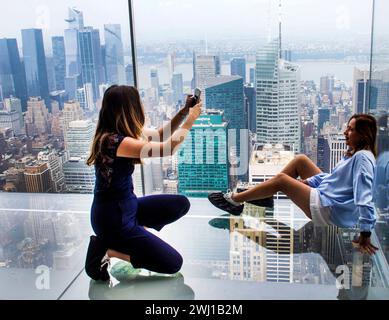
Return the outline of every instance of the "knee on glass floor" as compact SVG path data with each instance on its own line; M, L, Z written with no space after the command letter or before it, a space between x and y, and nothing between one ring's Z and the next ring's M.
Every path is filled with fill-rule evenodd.
M185 215L189 210L191 205L189 199L185 196L181 195L177 195L177 197L174 201L179 209L180 215L181 217Z

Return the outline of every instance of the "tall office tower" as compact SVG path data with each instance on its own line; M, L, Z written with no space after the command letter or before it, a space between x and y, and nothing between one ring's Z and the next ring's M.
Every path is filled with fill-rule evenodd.
M2 89L2 94L3 98L9 98L11 95L21 100L22 110L25 111L27 107L27 96L26 77L23 65L20 58L19 53L18 45L16 39L0 39L0 86Z
M51 188L52 192L59 193L65 191L65 182L64 177L61 160L53 149L47 149L38 153L38 161L43 162L47 164L50 171L51 181Z
M17 114L18 122L18 126L20 129L20 133L23 133L24 131L24 119L23 115L22 110L21 100L17 98L12 97L8 99L5 99L4 102L4 106L6 111L10 112L14 112ZM15 132L16 134L20 134L16 131Z
M236 143L230 149L235 155L241 166L248 168L248 134L244 132L242 134L241 130L248 130L248 116L246 112L244 100L243 79L239 76L218 76L216 77L211 77L206 79L205 84L205 94L206 108L222 110L224 111L224 119L229 123L229 130L233 130L233 135L236 139ZM246 180L247 176L247 172L244 174L239 174L240 179ZM243 145L240 138L247 139L247 141L243 141ZM234 140L230 140L231 145Z
M250 78L249 80L250 84L255 85L255 68L250 68Z
M70 157L79 157L85 159L87 158L90 152L90 148L94 137L95 129L95 124L88 120L79 120L77 121L73 121L69 123L69 128L67 129L65 145Z
M290 50L282 50L282 56L281 54L282 59L286 60L287 61L292 62L292 51Z
M244 85L245 110L246 114L247 114L248 128L252 133L256 133L256 92L255 87L251 84Z
M220 75L221 71L220 70L220 60L219 56L213 55L194 55L194 85L202 90L204 90L207 79L215 76Z
M257 128L257 142L261 143L282 144L286 144L291 146L295 152L300 152L300 121L298 100L299 90L299 68L295 65L283 60L279 59L279 40L275 39L267 44L263 49L259 51L256 61L256 80Z
M347 149L345 138L343 134L339 133L340 134L331 134L327 135L326 139L327 141L329 152L329 172L331 173L340 160L342 159Z
M323 94L328 94L334 91L334 83L335 83L333 75L325 75L327 76L322 76L320 79L320 92Z
M193 197L206 197L209 192L218 191L226 191L229 187L229 170L230 168L228 158L228 135L227 133L228 125L223 118L223 112L219 110L207 110L206 113L202 114L196 121L190 132L190 134L179 151L178 158L178 193Z
M358 113L366 113L369 107L369 102L370 70L361 70L355 67L354 66L353 83L353 95L352 102L353 106L352 111L353 109L353 114Z
M105 60L107 79L107 84L115 84L122 85L126 83L124 60L123 46L121 32L121 26L118 24L108 24L104 26L105 40Z
M172 78L175 72L175 62L176 56L175 52L172 52L168 54L167 59L167 64L169 79L173 79Z
M17 112L13 111L7 112L9 111L4 110L0 110L0 129L10 129L13 131L14 135L17 135L22 134L23 130L22 132L23 127L20 126L20 116Z
M242 58L233 58L231 61L231 75L236 75L242 77L245 84L246 80L246 59Z
M105 83L104 73L104 69L102 61L101 49L99 32L100 31L91 27L87 27L79 31L79 38L81 70L81 78L82 84L90 83L92 84L94 97L96 99L100 99L98 87L101 83Z
M132 86L134 85L134 76L133 65L131 64L127 64L125 68L126 78L126 84Z
M79 102L75 101L70 101L64 104L63 115L63 129L65 134L66 132L69 127L70 122L75 121L82 120L83 118L83 111L81 107Z
M26 134L31 137L36 136L34 135L44 134L49 132L49 113L47 107L46 109L45 101L39 98L33 98L35 97L29 99L27 103L27 111L25 117L26 130Z
M55 76L56 90L65 90L66 67L65 41L63 36L56 36L52 38L53 61L54 62Z
M330 112L331 112L330 108L319 108L318 111L318 134L320 134L320 132L323 128L325 123L330 121Z
M329 162L330 152L329 147L327 139L325 135L318 135L317 142L317 166L324 172L329 172L330 170L330 160Z
M255 144L253 151L250 158L249 169L249 184L259 184L263 182L272 178L282 171L287 164L295 158L293 150L288 150L285 146L278 144L279 145L264 144L266 145L259 144ZM285 194L278 192L275 198L287 198Z
M109 85L107 84L102 84L100 85L99 86L99 93L100 97L103 97L106 91L109 87Z
M172 78L172 82L173 98L174 103L181 101L181 103L184 103L184 98L183 81L183 77L181 73L177 74L173 74Z
M76 94L76 101L78 101L82 109L86 111L94 111L95 109L93 92L93 88L91 83L85 83L82 88L77 89Z
M34 161L27 164L24 170L24 174L26 186L26 191L30 193L47 193L52 192L52 188L50 171L48 167L47 163L37 162L39 161Z
M73 193L88 194L93 193L94 186L95 182L95 174L93 166L88 166L85 162L85 160L80 157L71 157L67 162L63 164L63 169L65 180L66 189L68 193Z
M54 61L53 57L46 57L47 75L48 82L49 88L49 93L54 91L56 90L55 73L55 68ZM51 105L49 109L51 112Z
M158 70L155 68L151 68L150 70L150 74L151 88L153 88L155 92L156 98L157 96L157 101L158 101L160 93L159 87L159 83Z
M68 10L68 19L64 20L69 24L69 29L82 29L84 26L84 21L83 14L81 11L74 7L69 7Z
M27 93L29 97L41 97L45 102L50 109L50 101L48 80L45 54L42 31L41 29L22 29L23 55L27 87Z

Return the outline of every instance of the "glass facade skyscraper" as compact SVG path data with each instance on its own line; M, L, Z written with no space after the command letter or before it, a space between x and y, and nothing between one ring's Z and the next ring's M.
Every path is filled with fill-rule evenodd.
M0 39L0 84L2 91L3 98L9 98L11 95L16 97L21 100L21 102L24 112L26 109L27 97L26 78L24 70L23 65L20 58L18 46L16 39Z
M105 62L107 78L107 82L112 85L115 84L122 85L126 83L126 79L124 61L123 46L121 32L121 26L118 24L108 24L104 25L105 45Z
M206 197L209 192L220 191L226 191L229 187L229 164L227 155L228 153L228 136L227 131L228 125L223 118L223 112L219 110L207 110L207 112L199 117L192 128L189 135L179 151L178 158L178 192L187 196L194 197Z
M300 152L300 122L298 101L299 89L299 67L279 58L279 39L274 39L264 46L258 53L256 61L256 78L257 130L257 142L275 144L279 143L289 145L296 152Z
M22 29L23 55L27 86L27 92L29 97L40 97L44 100L47 107L50 108L50 101L48 79L45 53L44 48L42 29Z
M81 62L81 74L82 84L91 83L93 88L94 97L99 99L99 85L105 82L103 62L102 61L101 48L99 30L95 29L91 27L87 27L79 31L80 60Z

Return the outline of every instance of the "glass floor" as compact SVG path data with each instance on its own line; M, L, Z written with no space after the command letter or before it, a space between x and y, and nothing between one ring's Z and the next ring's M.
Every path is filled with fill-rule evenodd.
M334 227L315 227L290 200L276 200L274 210L247 205L242 215L238 217L228 215L212 206L207 199L191 199L191 211L179 221L164 228L158 235L177 249L184 258L183 268L178 274L171 276L154 274L147 271L133 269L130 264L113 259L111 266L111 283L103 283L90 280L83 269L89 237L92 233L89 220L89 210L92 200L92 195L16 194L0 193L0 299L61 299L70 300L107 299L124 300L128 299L163 300L222 299L226 300L253 299L389 299L389 268L383 247L374 232L372 240L380 249L374 257L360 254L353 246L352 240L358 231L341 229Z

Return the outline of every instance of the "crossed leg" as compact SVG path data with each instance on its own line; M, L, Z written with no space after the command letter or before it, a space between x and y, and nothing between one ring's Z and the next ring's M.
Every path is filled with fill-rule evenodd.
M237 202L242 202L266 198L272 196L279 191L284 193L299 207L303 210L307 217L311 218L310 205L310 196L311 188L306 184L297 180L298 176L305 180L305 179L322 172L306 155L299 155L293 160L277 175L271 179L260 184L244 192L233 195L232 199Z

